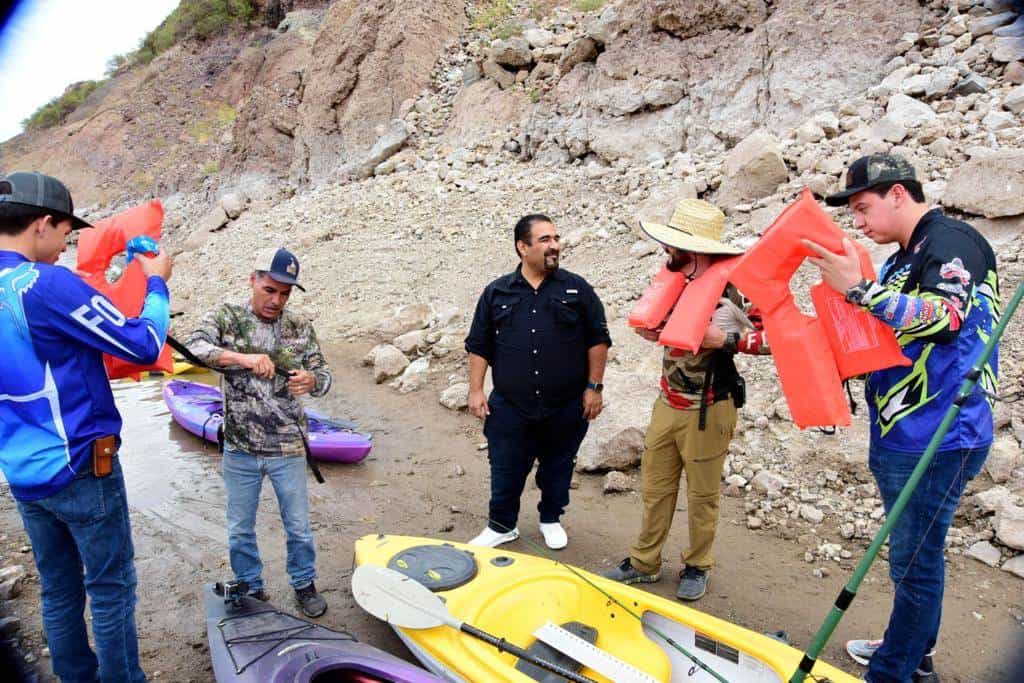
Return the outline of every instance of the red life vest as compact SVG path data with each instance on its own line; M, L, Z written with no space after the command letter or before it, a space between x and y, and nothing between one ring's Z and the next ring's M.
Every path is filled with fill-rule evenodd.
M805 189L799 199L785 209L757 243L746 252L732 271L729 280L762 311L764 325L785 396L795 424L803 429L809 426L849 426L851 415L842 387L842 379L876 370L911 363L902 353L893 331L867 312L846 302L843 296L823 283L813 286L811 292L817 317L804 315L795 305L789 282L804 260L815 255L800 240L809 239L836 253L843 251L844 233L818 205L810 191ZM866 251L857 244L863 276L873 278L874 270Z
M157 240L161 237L163 210L161 204L157 199L96 222L93 227L79 231L77 270L86 282L106 296L127 317L137 317L142 311L148 282L137 259L126 267L121 277L114 283L108 283L105 273L115 255L125 251L127 241L135 237L145 235ZM170 349L165 345L157 362L149 366L141 366L104 354L104 362L110 379L130 377L138 380L142 372L154 370L170 374L173 370L173 360Z
M687 284L685 274L671 271L664 265L634 306L628 317L628 323L631 327L645 329L656 329L660 326L674 306Z
M695 353L699 351L713 313L728 283L729 274L738 263L740 257L732 257L717 260L701 275L686 286L659 337L658 344L673 348L682 349Z

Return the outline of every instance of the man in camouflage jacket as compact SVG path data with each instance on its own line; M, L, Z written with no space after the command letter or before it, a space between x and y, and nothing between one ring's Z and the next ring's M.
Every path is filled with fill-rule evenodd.
M226 489L230 560L236 579L246 582L253 596L266 601L255 529L256 514L263 477L268 475L275 491L287 537L287 568L298 605L307 616L316 617L326 612L326 602L315 589L315 548L309 518L303 435L307 421L298 397L305 394L320 397L328 391L333 380L310 323L284 310L293 285L302 289L297 280L299 263L287 249L270 249L259 252L250 280L252 299L244 304L225 303L206 315L186 344L201 361L215 367L243 368L248 371L226 373L223 379L224 413L223 475ZM287 380L274 373L278 367L290 372Z

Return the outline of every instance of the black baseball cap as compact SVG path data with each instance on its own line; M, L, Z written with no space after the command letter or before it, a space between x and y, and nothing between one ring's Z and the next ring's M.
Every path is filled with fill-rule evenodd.
M298 283L299 267L299 261L290 251L284 248L267 248L261 250L257 253L254 270L265 273L278 283L293 285L305 292L305 288Z
M884 183L917 180L916 173L912 165L905 159L899 156L890 154L875 154L859 158L849 166L846 176L846 190L827 196L825 200L829 206L841 206L846 204L851 196L863 191Z
M73 229L90 228L91 224L74 215L74 207L70 193L65 185L55 178L36 172L17 172L0 179L0 203L9 203L41 209L62 220L71 220Z

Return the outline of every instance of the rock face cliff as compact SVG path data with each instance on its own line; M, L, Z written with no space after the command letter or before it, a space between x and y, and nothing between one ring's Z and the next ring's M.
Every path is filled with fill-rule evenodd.
M455 0L340 0L331 3L288 0L260 0L257 20L247 29L203 43L181 43L146 66L118 76L94 94L61 128L25 134L0 146L0 168L40 168L65 176L85 203L104 203L242 183L259 193L366 176L391 151L419 132L403 120L416 100L432 90L449 89L455 114L438 125L452 128L449 139L462 147L495 132L511 132L525 158L564 162L594 154L604 161L667 159L682 150L726 150L757 127L780 134L813 113L866 90L883 76L886 50L904 33L918 29L926 13L914 0L818 3L811 0L745 0L741 2L665 0L607 3L594 12L572 11L577 2L524 3L506 49L496 50L489 43L501 29L471 21L498 3ZM375 155L368 154L383 135L392 139Z

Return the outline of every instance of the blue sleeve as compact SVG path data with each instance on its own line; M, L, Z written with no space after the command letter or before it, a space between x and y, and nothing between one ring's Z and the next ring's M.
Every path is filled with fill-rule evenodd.
M51 272L51 284L44 299L48 314L43 322L63 335L97 350L137 364L151 364L157 360L165 342L169 323L169 295L165 282L159 277L148 277L144 307L138 318L127 319L110 300L72 272L62 268L54 268Z

